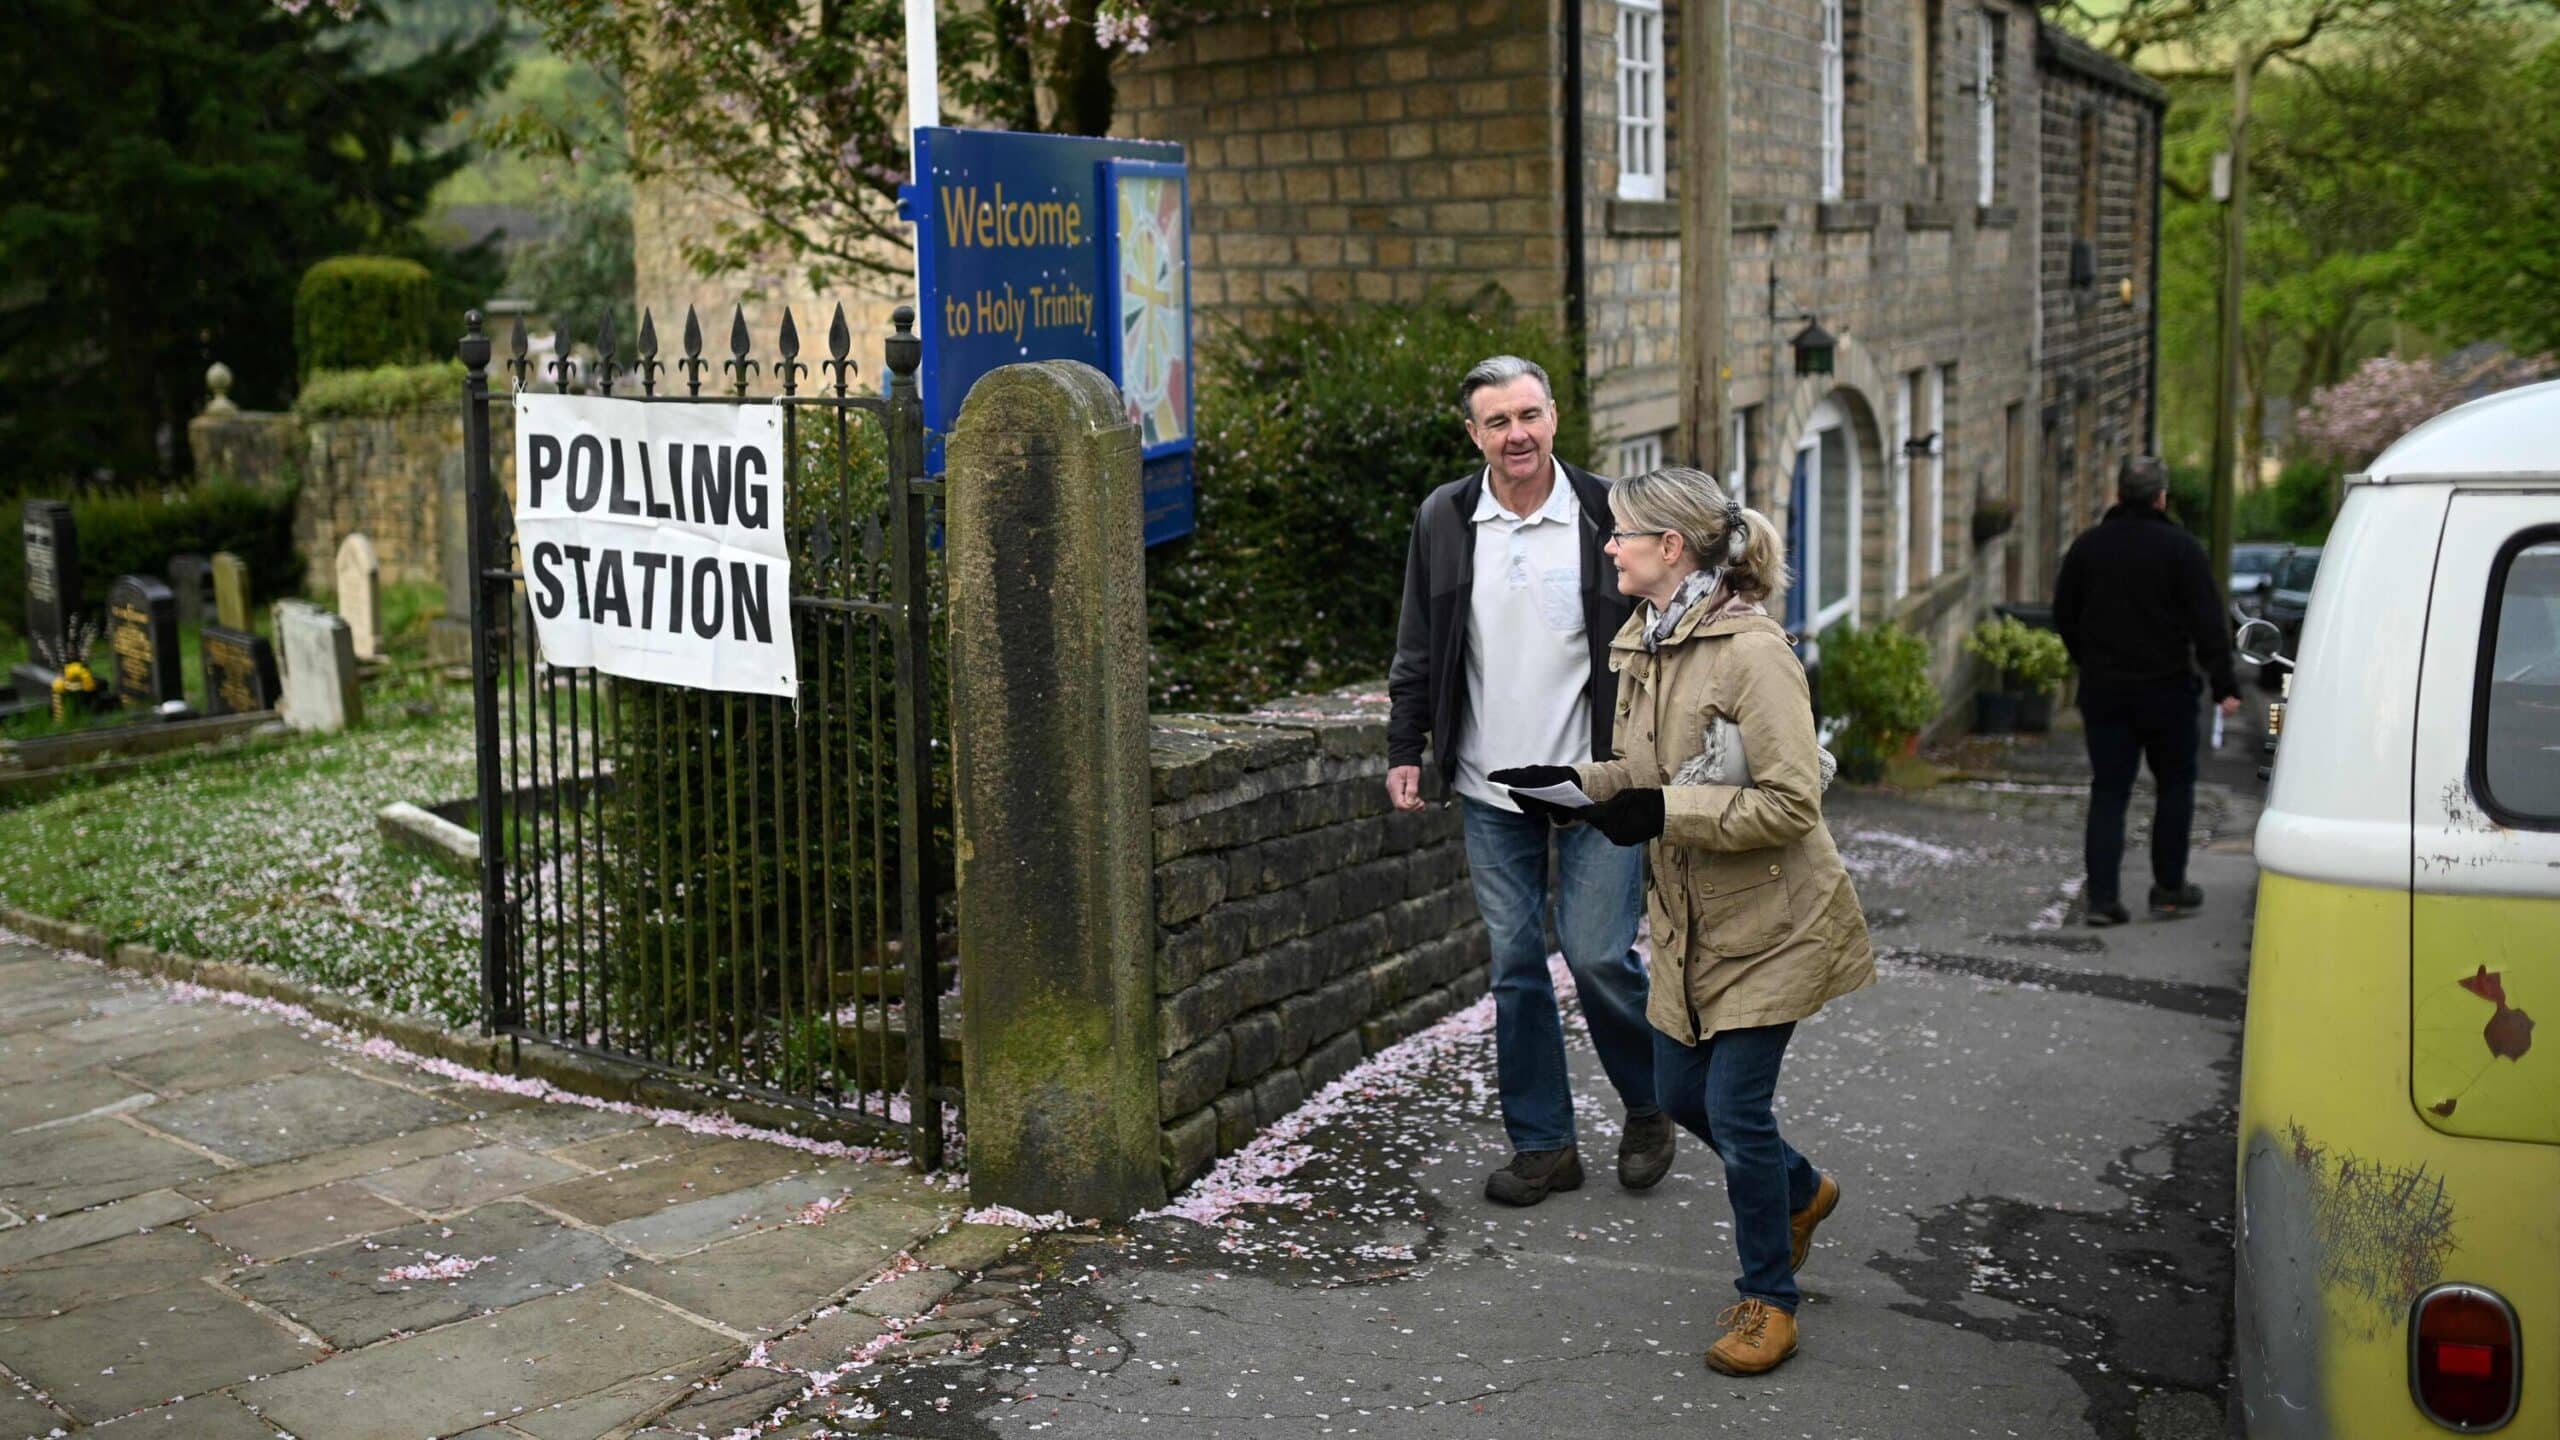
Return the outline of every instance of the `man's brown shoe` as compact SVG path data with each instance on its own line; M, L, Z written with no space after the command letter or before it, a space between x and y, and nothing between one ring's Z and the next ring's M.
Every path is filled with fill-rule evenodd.
M1797 1327L1793 1315L1756 1298L1746 1298L1722 1313L1717 1320L1727 1331L1703 1356L1707 1366L1728 1375L1749 1376L1770 1372L1797 1351Z
M1820 1179L1815 1196L1806 1208L1789 1216L1792 1241L1791 1271L1800 1269L1809 1256L1815 1230L1836 1208L1840 1198L1840 1188L1834 1179L1826 1174Z
M1674 1126L1666 1112L1657 1111L1648 1116L1628 1118L1619 1148L1617 1162L1618 1179L1623 1188L1633 1191L1648 1189L1664 1178L1672 1167L1675 1148Z
M1487 1198L1501 1204L1524 1207L1538 1204L1551 1193L1576 1189L1583 1185L1584 1175L1576 1147L1569 1146L1554 1150L1517 1152L1508 1166L1490 1173L1484 1187Z

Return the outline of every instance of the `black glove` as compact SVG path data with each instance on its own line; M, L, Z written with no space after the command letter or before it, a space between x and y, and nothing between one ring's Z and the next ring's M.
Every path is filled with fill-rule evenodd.
M1664 833L1665 817L1663 794L1659 788L1631 788L1576 814L1618 846L1633 846L1658 838Z
M1487 778L1491 783L1514 789L1537 789L1562 784L1578 784L1577 773L1569 766L1533 765L1492 771Z

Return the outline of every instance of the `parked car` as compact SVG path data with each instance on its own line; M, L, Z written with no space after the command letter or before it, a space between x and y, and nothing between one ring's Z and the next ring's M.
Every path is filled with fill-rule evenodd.
M2262 582L2257 614L2275 625L2282 636L2278 648L2287 654L2297 652L2322 552L2320 547L2291 548L2276 562ZM2274 689L2278 683L2278 667L2261 666L2258 679L2263 688Z
M2236 1199L2236 1391L2249 1437L2416 1437L2448 1433L2560 1434L2560 1015L2560 421L2560 382L2517 389L2460 407L2419 427L2352 478L2302 620L2281 740L2254 848L2260 870L2245 1008ZM2270 626L2252 622L2243 644L2261 654Z
M2262 588L2277 564L2292 548L2289 544L2278 542L2248 542L2234 545L2231 559L2229 589L2231 600L2247 614L2254 616L2262 599Z

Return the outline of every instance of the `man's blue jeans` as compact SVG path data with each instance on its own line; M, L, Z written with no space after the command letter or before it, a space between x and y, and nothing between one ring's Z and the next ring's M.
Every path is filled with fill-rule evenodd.
M1599 1060L1631 1116L1658 1111L1646 1001L1647 975L1631 947L1642 917L1643 848L1618 846L1588 826L1552 827L1546 821L1461 797L1463 828L1474 893L1491 937L1492 990L1496 1006L1497 1072L1505 1128L1515 1151L1553 1150L1577 1143L1561 1018L1547 962L1545 926L1549 840L1553 836L1560 861L1556 929Z
M1794 1023L1720 1031L1693 1047L1656 1032L1656 1076L1663 1104L1675 1121L1714 1148L1723 1164L1742 1274L1735 1284L1739 1293L1793 1313L1801 1296L1793 1275L1790 1217L1813 1203L1820 1177L1808 1161L1781 1137L1772 1107L1776 1080Z

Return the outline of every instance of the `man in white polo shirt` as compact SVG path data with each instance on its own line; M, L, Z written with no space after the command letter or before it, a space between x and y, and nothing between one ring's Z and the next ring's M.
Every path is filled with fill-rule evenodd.
M1459 389L1467 429L1486 465L1434 491L1418 508L1408 557L1396 655L1390 672L1389 793L1397 809L1420 810L1425 744L1460 807L1473 887L1491 938L1499 1092L1513 1160L1486 1180L1489 1199L1526 1206L1583 1183L1562 1026L1544 945L1550 842L1557 853L1556 931L1602 1066L1627 1109L1617 1168L1622 1186L1643 1190L1671 1168L1674 1131L1655 1099L1644 968L1631 949L1642 912L1642 847L1618 847L1584 825L1555 828L1522 812L1488 771L1526 765L1568 765L1609 758L1615 688L1607 646L1632 609L1603 550L1610 524L1606 481L1555 459L1556 403L1544 370L1526 359L1498 355L1470 369Z

